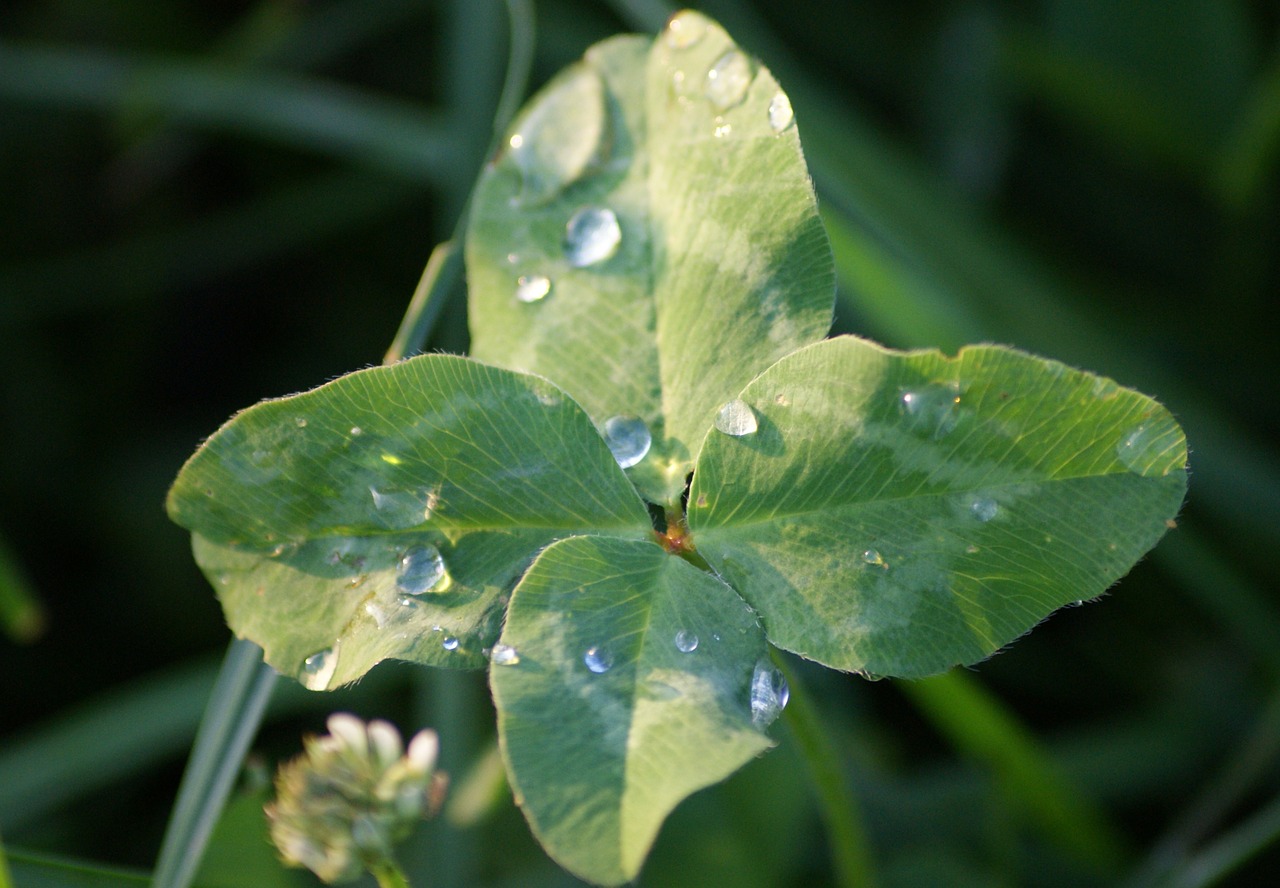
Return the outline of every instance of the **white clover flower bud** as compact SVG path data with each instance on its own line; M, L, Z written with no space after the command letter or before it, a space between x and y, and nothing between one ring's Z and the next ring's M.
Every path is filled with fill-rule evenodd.
M434 731L423 730L413 738L406 755L398 731L388 722L376 720L367 724L352 715L338 712L327 719L328 735L304 739L304 754L281 766L276 777L277 800L267 807L273 841L286 864L310 868L324 883L355 881L364 869L379 871L392 864L392 847L408 835L416 823L438 809L444 776L434 772L439 745Z

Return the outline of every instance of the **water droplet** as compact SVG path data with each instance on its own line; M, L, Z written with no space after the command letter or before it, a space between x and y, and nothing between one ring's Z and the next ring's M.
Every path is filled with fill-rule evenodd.
M747 403L740 399L733 399L722 406L716 415L714 423L716 428L723 433L732 436L743 436L755 433L758 428L757 418L752 408Z
M752 722L759 729L763 729L773 722L785 707L789 699L789 687L781 672L765 657L757 662L752 678L750 703Z
M443 591L446 570L444 561L438 549L434 545L413 546L400 557L396 572L396 586L402 592L412 595L420 595L432 591Z
M714 106L722 110L731 108L741 103L744 99L754 76L751 63L747 56L736 50L729 50L718 59L708 71L704 93Z
M537 302L547 296L551 290L551 279L544 275L531 275L529 276L520 276L517 280L515 296L518 301L525 303Z
M387 614L380 604L370 601L365 604L364 609L366 613L373 619L375 624L378 629L384 629L387 622Z
M899 409L913 431L936 440L940 440L954 430L959 421L960 391L957 383L938 383L902 391L899 397Z
M600 263L614 256L621 242L621 230L616 215L609 208L593 207L584 207L575 212L566 225L564 247L567 261L574 267L586 267Z
M687 630L681 630L676 633L674 641L675 646L681 653L690 653L696 650L699 644L699 639L697 635Z
M651 434L646 424L638 417L620 414L605 421L603 432L605 440L618 465L625 469L638 464L649 452L652 442Z
M767 112L769 125L775 133L781 133L790 127L794 120L794 114L791 102L786 94L780 91L771 99Z
M889 566L887 561L883 557L879 551L875 549L868 549L863 554L863 561L869 565L882 568L887 570Z
M458 649L459 645L459 639L452 636L445 636L442 641L442 647L447 651L454 651Z
M592 646L584 653L583 662L592 673L601 674L606 672L613 666L613 657L606 647Z
M508 155L521 175L521 192L514 202L518 205L543 204L553 199L599 161L607 127L604 86L598 73L588 65L578 65L570 69L536 97L516 123L514 133L508 140Z
M713 131L713 136L718 139L728 137L732 132L732 126L727 123L717 123Z
M299 428L305 428L308 423L307 419L303 417L297 417L295 420L295 425Z
M390 530L405 530L423 525L430 520L439 504L439 494L437 490L409 491L405 490L379 489L375 487L369 487L370 493L375 509L375 519L381 525Z
M999 505L995 500L988 497L979 497L972 502L970 510L973 516L980 522L987 522L995 518L999 511Z
M686 49L696 44L704 37L706 30L705 21L695 13L688 10L684 10L673 15L666 25L664 32L664 38L668 46L674 49Z
M354 426L349 430L352 437L357 437L363 434L363 429L359 426Z
M332 648L326 648L307 657L303 663L300 681L309 690L325 690L334 674L338 663L336 646Z
M1124 435L1116 447L1117 457L1129 471L1142 475L1166 474L1175 467L1166 456L1172 451L1182 449L1181 435L1176 424L1166 415L1140 424Z
M518 664L520 660L519 655L515 647L504 644L497 644L493 648L490 654L490 659L493 664L501 666L508 666Z

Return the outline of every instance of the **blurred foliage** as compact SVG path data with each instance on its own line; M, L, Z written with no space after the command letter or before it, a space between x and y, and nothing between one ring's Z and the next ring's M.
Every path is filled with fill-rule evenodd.
M972 673L961 690L905 688L799 668L863 812L879 885L1266 885L1280 862L1280 418L1272 318L1280 283L1280 9L1242 0L1168 0L1162 3L839 0L712 0L701 6L766 63L790 94L836 251L841 287L838 326L899 346L1007 342L1106 374L1158 397L1183 421L1192 450L1192 490L1178 529L1101 604L1068 610ZM134 869L150 867L227 630L178 530L163 518L163 492L190 449L237 408L378 362L434 243L449 237L482 161L509 51L504 7L495 0L259 0L255 2L14 0L0 11L0 545L24 606L44 609L44 634L25 643L0 637L0 828L18 884L98 884L66 859ZM661 834L641 884L824 885L835 879L816 804L793 740L678 809ZM381 666L357 687L324 697L280 685L255 749L267 762L286 757L335 708L440 729L444 770L485 767L492 718L482 677ZM573 885L546 860L506 795L489 811L425 826L405 860L430 885ZM670 8L652 0L545 0L538 4L534 85L617 30L657 30ZM1056 798L1065 785L1114 855L1084 853L1033 801L1038 772ZM225 884L226 862L262 838L238 819L215 835L209 884ZM465 351L465 319L456 297L441 316L429 348Z

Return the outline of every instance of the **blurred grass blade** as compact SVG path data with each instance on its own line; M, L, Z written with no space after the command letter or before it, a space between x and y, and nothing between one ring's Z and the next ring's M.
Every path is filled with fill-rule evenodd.
M45 623L45 611L16 556L4 538L0 536L0 627L14 641L24 643L32 642L42 634Z
M383 363L390 364L420 353L462 271L462 256L454 241L446 241L437 245L431 254L392 344L384 356Z
M896 684L955 747L991 768L1007 797L1036 821L1045 838L1102 872L1114 873L1125 856L1121 835L1102 809L1076 791L1039 747L1036 741L995 696L966 674L957 670L920 681Z
M1242 215L1255 208L1266 197L1268 180L1274 179L1277 163L1280 158L1280 55L1276 55L1269 67L1258 78L1251 95L1246 102L1234 128L1228 133L1219 158L1214 182L1219 200L1224 207Z
M509 29L508 59L501 93L493 121L493 133L495 138L505 131L520 106L527 88L536 48L536 19L532 0L506 0Z
M1205 888L1219 883L1268 846L1280 841L1280 796L1276 796L1255 814L1208 846L1171 879L1169 888Z
M145 875L137 872L55 856L21 851L11 851L10 858L14 875L14 885L24 888L141 888L147 884Z
M160 112L183 122L283 143L447 187L458 175L460 157L446 121L409 104L315 79L273 72L249 71L192 61L167 61L91 49L22 46L0 41L0 96L46 107L70 107L116 113L127 110Z
M837 751L810 694L784 656L775 651L772 655L773 662L783 671L790 690L790 701L783 714L786 725L801 751L801 757L809 771L810 782L817 796L822 819L827 833L837 885L841 888L873 888L877 883L874 862L862 815Z
M13 884L4 847L2 838L0 838L0 888L12 888Z
M31 824L70 800L146 771L159 761L179 753L193 733L213 672L210 664L202 663L144 679L124 690L112 692L57 718L48 725L11 737L0 752L0 830L11 831L15 826Z
M232 642L205 712L166 832L152 883L155 888L186 888L197 870L205 846L259 724L275 683L276 673L263 663L261 649L250 642L237 639Z

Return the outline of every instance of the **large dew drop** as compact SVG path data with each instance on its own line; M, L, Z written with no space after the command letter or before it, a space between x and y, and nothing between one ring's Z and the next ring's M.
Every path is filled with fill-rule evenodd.
M327 648L310 655L304 660L299 681L308 689L315 691L326 690L336 670L338 663L337 646L333 648Z
M422 595L432 591L441 591L447 586L445 562L439 550L433 545L413 546L404 553L397 564L396 575L396 586L399 591L411 595Z
M757 662L752 678L750 701L752 722L759 729L763 729L772 723L787 705L789 698L789 687L781 672L765 657Z
M999 505L994 499L987 497L979 497L974 500L970 507L971 514L980 522L988 522L995 518L999 511Z
M729 109L741 103L744 99L754 76L752 64L746 55L736 50L729 50L718 59L708 71L705 88L705 95L715 107L721 110Z
M565 232L564 249L567 261L574 267L588 267L602 262L615 255L621 242L621 230L617 217L611 209L598 207L585 207L578 210L567 223Z
M1177 466L1167 458L1172 453L1181 452L1183 448L1182 436L1175 422L1167 416L1159 416L1138 425L1126 433L1117 444L1116 454L1121 463L1130 471L1143 476L1164 475Z
M687 630L680 630L675 634L674 643L677 650L683 653L692 653L698 648L700 640L696 634Z
M625 469L638 464L649 452L652 442L651 433L643 420L635 416L619 415L605 421L603 432L606 443L619 466Z
M587 65L578 65L567 71L546 88L519 119L508 142L508 154L521 175L521 191L515 202L526 205L543 204L553 199L569 185L581 178L588 169L599 160L606 137L607 119L603 84L599 75Z
M606 647L592 646L584 654L583 661L590 672L598 674L602 674L608 671L613 665L613 657Z
M754 411L747 403L740 399L734 399L723 405L718 412L714 421L715 427L724 434L738 437L753 434L758 430L758 422Z
M518 301L524 303L531 303L539 301L550 293L552 286L550 278L544 275L531 275L527 276L520 276L517 280L515 296Z

